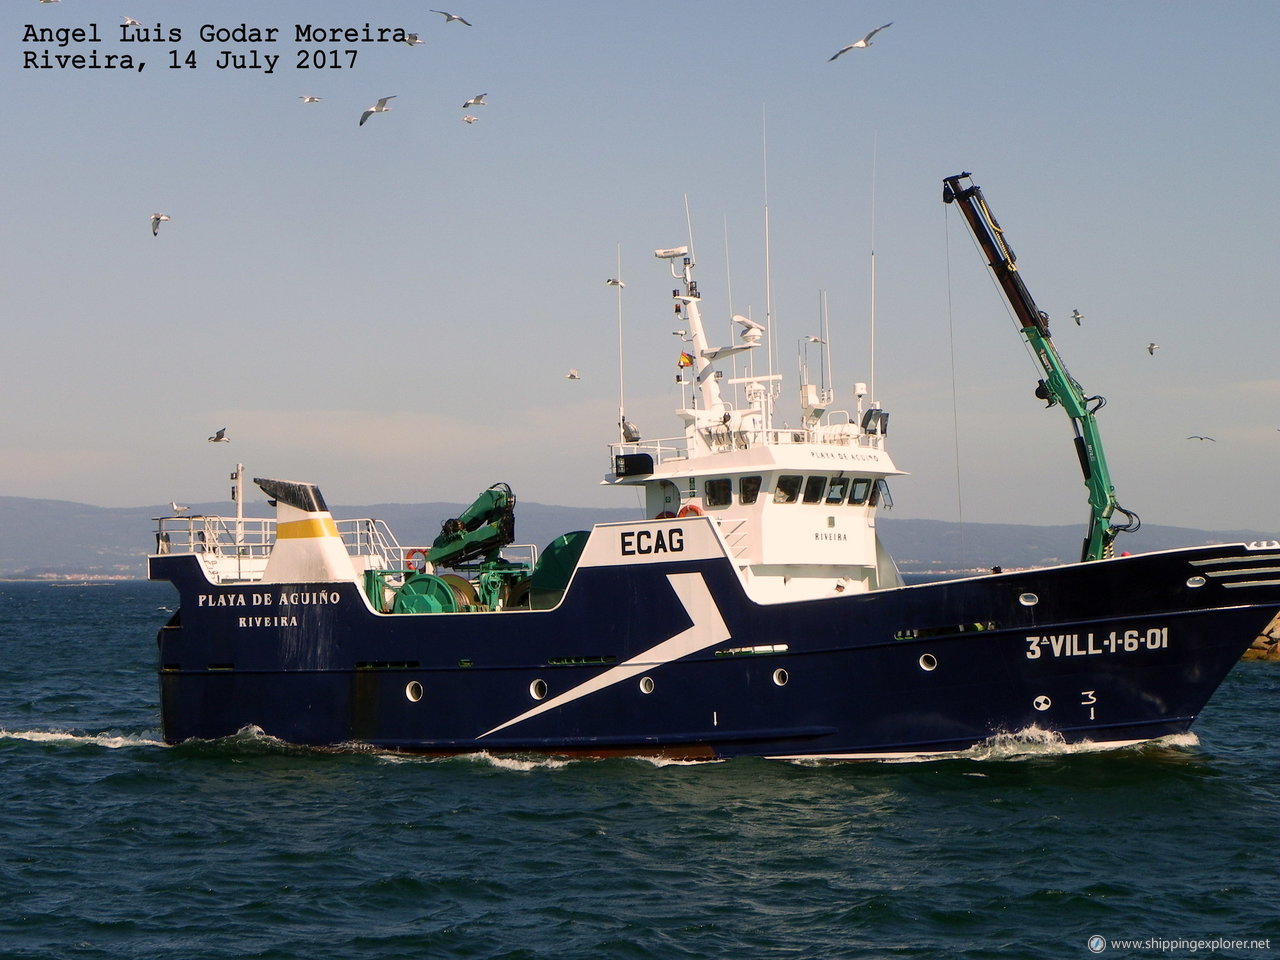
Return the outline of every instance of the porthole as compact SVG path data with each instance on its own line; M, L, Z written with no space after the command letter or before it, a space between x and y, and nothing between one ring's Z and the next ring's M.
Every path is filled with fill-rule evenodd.
M1198 588L1204 586L1207 582L1204 577L1196 575L1189 578L1186 582L1186 586L1190 588Z
M935 670L938 665L938 661L934 655L926 653L921 655L918 662L921 669L927 672Z
M417 703L423 698L423 686L417 681L411 681L406 685L404 693L406 697L410 702Z
M532 698L536 700L543 700L547 696L548 690L546 682L541 679L536 679L529 684L529 693Z
M780 687L785 686L789 681L789 675L788 671L782 668L778 668L773 671L772 678L773 683Z
M1027 592L1020 595L1018 599L1021 605L1029 607L1036 605L1039 601L1039 598L1035 593Z
M655 686L654 682L651 677L645 676L639 682L639 688L642 693L647 695L653 693Z

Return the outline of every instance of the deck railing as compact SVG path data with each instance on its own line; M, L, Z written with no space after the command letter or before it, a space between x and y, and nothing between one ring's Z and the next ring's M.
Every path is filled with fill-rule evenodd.
M822 424L811 427L795 427L742 430L732 430L718 424L698 429L698 438L712 453L721 453L758 446L786 446L804 444L872 449L884 449L884 434L849 429L848 423ZM648 441L610 443L611 456L615 458L621 455L646 454L652 457L655 466L665 462L689 459L689 437L682 436Z
M276 518L187 515L157 518L156 554L195 554L201 557L214 580L256 580L261 578L276 539ZM348 553L364 569L374 566L397 567L403 565L403 549L384 521L368 518L334 520Z

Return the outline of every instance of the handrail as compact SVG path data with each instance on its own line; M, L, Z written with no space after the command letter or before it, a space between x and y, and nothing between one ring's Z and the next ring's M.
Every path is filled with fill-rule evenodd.
M754 446L787 446L805 444L846 447L851 446L879 449L884 448L884 435L879 433L849 432L847 428L850 424L821 424L814 427L761 428L745 430L732 430L716 424L698 429L702 440L713 450L719 452L735 448L744 449ZM609 444L611 457L641 453L651 455L655 464L689 459L687 437L673 437L649 441L613 442Z
M214 579L256 580L261 578L275 542L276 518L187 515L157 518L156 554L192 554L200 556ZM376 559L378 565L399 566L404 553L399 542L384 521L371 518L355 518L334 521L349 556Z

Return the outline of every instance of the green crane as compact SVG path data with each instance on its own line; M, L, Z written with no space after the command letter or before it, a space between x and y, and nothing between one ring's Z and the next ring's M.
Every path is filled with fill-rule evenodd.
M1053 342L1047 314L1039 310L1023 282L1016 265L1016 257L1004 238L1004 233L988 207L980 188L973 183L969 172L944 179L943 201L959 206L1015 316L1019 329L1045 373L1034 394L1049 406L1060 405L1070 418L1075 434L1075 445L1089 493L1090 516L1088 533L1083 543L1081 559L1086 561L1107 558L1113 555L1113 541L1118 533L1136 530L1140 524L1138 516L1118 505L1095 416L1106 400L1099 396L1085 396L1083 389L1070 375ZM1124 523L1111 523L1116 512L1124 517Z

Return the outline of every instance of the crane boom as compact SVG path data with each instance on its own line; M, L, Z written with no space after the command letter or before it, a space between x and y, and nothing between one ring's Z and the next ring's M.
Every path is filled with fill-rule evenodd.
M1095 416L1106 400L1099 396L1086 396L1080 385L1070 375L1053 342L1047 314L1039 310L1021 278L1015 256L980 189L966 172L944 179L943 201L958 205L1015 316L1019 329L1045 373L1036 390L1036 396L1046 401L1047 406L1060 405L1070 418L1075 434L1075 445L1089 495L1090 516L1088 531L1082 547L1081 559L1086 561L1111 557L1114 540L1119 532L1136 530L1140 524L1138 516L1118 505ZM1116 512L1126 519L1116 525L1110 521Z

